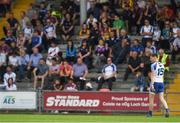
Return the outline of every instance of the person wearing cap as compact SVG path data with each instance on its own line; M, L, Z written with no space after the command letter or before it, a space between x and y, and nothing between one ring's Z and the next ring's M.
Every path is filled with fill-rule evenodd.
M117 81L116 80L117 69L115 64L112 63L112 58L108 58L107 60L107 64L105 65L104 66L102 70L102 75L98 84L98 86L97 90L100 90L105 82L107 82L108 86L108 89L111 90L112 90L113 82Z

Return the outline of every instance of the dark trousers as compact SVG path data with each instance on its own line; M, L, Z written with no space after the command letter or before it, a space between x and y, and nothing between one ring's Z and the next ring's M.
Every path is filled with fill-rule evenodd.
M77 86L78 90L84 90L85 84L86 82L85 81L80 79L80 77L73 77L74 79L74 81Z
M25 77L25 73L27 69L27 66L25 65L19 65L19 79L24 79Z
M103 77L99 80L98 85L98 86L97 90L101 89L104 83L107 82L108 86L108 89L111 90L112 90L113 82L117 80L116 79L115 77L111 77L111 78L105 80Z
M174 50L173 48L171 59L172 63L175 63L176 59L176 55L180 53L180 48L177 49L179 50Z

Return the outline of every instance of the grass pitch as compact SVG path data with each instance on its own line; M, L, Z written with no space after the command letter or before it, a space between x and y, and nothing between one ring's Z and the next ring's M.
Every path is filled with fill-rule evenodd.
M180 122L180 116L172 116L168 118L166 118L162 116L155 116L151 118L148 118L144 116L134 116L110 115L112 116L108 115L43 115L29 114L23 115L25 114L0 114L0 123L5 122L18 122L16 123L23 122L43 122L50 123L54 122L73 123L104 123L123 122Z

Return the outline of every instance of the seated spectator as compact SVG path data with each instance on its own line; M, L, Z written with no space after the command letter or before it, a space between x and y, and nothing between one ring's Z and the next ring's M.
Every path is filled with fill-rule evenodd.
M39 61L42 57L42 54L40 54L37 48L33 48L33 54L30 55L30 59L27 67L28 72L27 75L28 79L31 79L31 74L32 70L38 66L39 62Z
M33 30L34 31L32 26L30 22L29 21L26 25L26 27L21 30L23 31L25 38L25 40L29 42L31 39L33 34Z
M146 86L145 78L144 77L142 73L141 72L137 72L136 76L135 85L135 86L131 88L131 90L132 92L137 91L143 92L145 90Z
M41 36L43 36L43 25L40 20L36 20L36 26L34 27L34 31L35 30L39 31Z
M20 14L21 19L19 21L20 25L20 29L22 29L26 28L26 24L31 22L30 21L30 20L26 14L26 12L25 11L21 11Z
M0 49L0 81L3 81L3 75L4 75L7 63L7 54L4 50Z
M88 42L89 46L93 49L95 45L96 46L98 44L98 40L100 36L99 29L98 28L98 24L97 23L93 23L93 26L90 30L90 38Z
M172 56L171 59L174 64L176 60L176 55L179 54L180 50L180 28L177 32L177 36L174 41L173 44L172 52Z
M37 85L37 81L40 80L41 80L41 90L43 88L45 79L47 78L48 74L49 68L46 64L44 59L42 57L39 61L39 65L38 63L37 67L35 67L34 71L33 69L34 79L34 91L36 89Z
M65 58L62 62L62 64L60 66L60 71L59 69L60 73L60 79L63 84L66 84L67 82L67 80L70 76L71 78L72 70L72 66L68 64L67 60Z
M141 64L143 67L143 76L146 77L150 77L151 67L150 55L152 54L151 50L149 49L145 49L145 53L142 55L141 60L142 63Z
M151 51L152 54L157 54L157 49L156 48L152 43L152 41L147 41L145 51L147 49Z
M125 29L121 29L119 37L119 41L122 41L123 39L127 39L127 40L130 45L131 41L130 43L131 40L130 37Z
M125 28L125 24L123 20L121 19L120 18L118 15L115 15L113 25L113 29L117 30L116 31L117 38L118 36L119 38L120 30Z
M91 54L90 48L89 48L86 40L85 39L82 43L81 48L80 46L78 55L89 68L91 64L90 60L90 56Z
M19 32L18 34L17 41L16 45L19 50L22 49L26 49L26 45L25 47L26 43L27 43L23 32Z
M120 64L124 62L126 62L126 58L130 50L130 47L129 47L127 39L123 39L122 41L117 43L112 47L112 51L111 56L113 56L113 60L116 65Z
M140 33L143 37L142 40L142 44L144 48L145 48L147 41L150 41L148 40L152 41L152 38L154 30L152 24L151 26L149 20L145 19L144 23L145 25L141 27Z
M104 22L103 26L100 31L101 35L101 37L104 39L102 40L108 41L110 37L111 28L105 23Z
M16 73L19 65L18 63L19 57L15 51L11 52L13 53L8 57L8 66L9 64Z
M108 44L108 48L109 46L110 48L114 45L119 41L118 38L116 38L114 31L112 31L110 32L110 36L109 40L108 40L104 43Z
M108 53L109 49L108 49L107 45L105 46L104 42L101 38L99 41L99 43L96 47L95 52L93 58L94 58L93 62L93 66L96 67L100 67L104 64L106 59L109 54Z
M52 61L51 63L52 58L56 58L54 59L58 60L58 55L60 51L59 47L57 45L53 40L51 43L51 45L48 50L48 53L46 61L47 65L50 65L48 66L52 65Z
M3 79L5 87L6 85L7 87L8 83L9 78L12 78L14 83L16 83L16 73L13 72L11 67L9 66L7 66L6 70L6 74L5 72Z
M64 87L64 91L77 91L77 87L75 83L74 83L72 78L70 78L69 77L68 82Z
M49 44L51 44L51 42L56 42L56 36L57 38L56 33L56 25L52 23L50 19L47 19L46 22L46 24L44 28L44 32L45 36L44 45L45 50L47 50L49 48Z
M53 79L54 78L58 78L59 76L59 71L60 73L59 68L60 67L58 63L57 65L57 61L56 58L52 58L51 60L52 64L53 65L49 66L49 74L48 72L49 78Z
M7 30L7 36L5 38L5 42L8 46L12 46L11 45L12 42L16 42L16 38L17 37L13 36L13 34L11 30Z
M99 82L98 81L98 86L97 90L101 89L105 81L106 83L107 81L108 87L108 89L112 90L113 82L117 81L116 80L117 69L115 64L112 63L112 59L110 58L107 59L107 64L105 65L104 66L102 70L102 76Z
M59 80L57 79L54 80L53 89L55 91L62 91L63 90L63 86Z
M29 43L30 46L28 50L30 50L34 48L38 48L39 51L41 51L42 47L41 48L42 41L42 37L40 36L40 32L36 30L35 30L30 41L30 45Z
M138 39L134 39L130 50L130 56L132 56L132 54L134 51L138 53L140 57L141 56L142 56L144 49L142 45L140 43Z
M70 39L67 44L66 53L66 60L69 61L67 62L71 64L75 62L77 55L77 51L75 47L74 48L74 44Z
M86 24L83 24L80 31L79 35L81 40L88 39L90 35L90 31L87 26Z
M10 79L9 77L8 82L8 83L5 88L6 91L16 91L17 89L16 85L11 77Z
M153 43L156 48L159 48L160 42L159 44L161 37L161 31L159 27L157 26L155 27L154 28L153 39Z
M127 68L125 73L124 76L123 80L126 81L127 80L130 73L137 74L135 73L141 70L140 64L141 66L141 60L138 56L138 53L135 51L133 51L132 53L132 57L131 55L128 62L128 68Z
M63 41L67 42L73 34L73 27L74 29L73 23L71 19L71 16L68 12L65 16L65 18L62 24L62 35Z
M171 32L170 25L169 21L166 21L165 24L165 26L162 30L161 38L160 43L160 48L167 50L170 49L170 43L169 43L171 36Z
M77 63L73 65L73 69L72 73L71 77L72 75L71 79L73 76L74 80L74 81L77 85L78 90L84 90L84 87L86 83L85 82L86 77L88 73L88 69L86 65L86 64L83 63L82 58L79 57L77 60Z
M18 73L20 81L21 81L26 78L27 79L25 75L26 75L25 72L26 74L28 64L30 59L29 55L25 53L27 52L26 51L22 49L20 51L20 55L18 61L19 66L18 67L18 71L19 69Z
M12 29L12 35L15 36L16 36L16 35L18 28L18 20L15 18L13 13L9 13L9 16L7 20L8 26L8 28L9 26L11 31ZM7 27L4 26L3 29L5 36L7 36L7 29L8 31Z
M89 29L91 29L93 26L93 24L98 22L96 18L93 18L95 17L91 14L87 20L86 23Z

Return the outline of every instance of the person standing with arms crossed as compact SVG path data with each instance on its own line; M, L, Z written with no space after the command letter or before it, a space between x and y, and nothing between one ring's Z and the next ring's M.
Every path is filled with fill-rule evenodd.
M169 111L167 103L165 99L164 98L164 72L165 68L163 64L159 62L158 63L158 58L157 54L152 54L150 57L151 63L152 61L151 68L151 82L150 86L149 101L149 110L147 116L148 117L152 117L153 106L154 102L154 98L155 94L158 94L159 96L159 98L165 109L166 110L165 117L169 117Z

